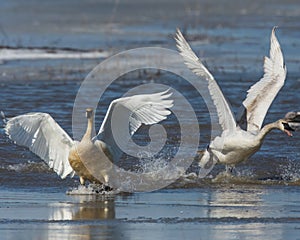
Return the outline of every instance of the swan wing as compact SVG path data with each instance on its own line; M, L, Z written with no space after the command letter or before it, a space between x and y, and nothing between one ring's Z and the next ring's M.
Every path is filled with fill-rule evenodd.
M228 102L225 98L220 88L212 75L193 51L183 36L180 30L178 28L175 39L177 43L177 47L181 55L182 56L187 67L200 77L206 80L208 84L207 86L209 93L216 108L218 116L219 123L223 130L232 130L235 128L236 124L231 108Z
M284 61L283 55L281 50L280 45L275 35L275 31L276 27L274 27L271 34L270 43L270 57L264 57L264 74L262 78L248 90L247 98L243 102L243 108L239 114L239 118L238 123L243 121L242 117L246 118L247 131L254 132L258 132L261 128L263 121L268 110L273 101L281 88L284 84L286 76L287 70Z
M143 94L120 98L111 102L96 139L101 140L107 144L114 160L119 159L122 154L122 152L117 143L126 144L130 138L138 129L143 124L148 125L157 123L167 118L167 117L171 112L167 109L173 107L173 100L168 98L173 94L168 91L151 94Z
M6 124L5 131L9 138L18 145L27 147L34 153L42 159L62 178L64 178L68 175L73 176L75 173L71 167L68 160L69 151L73 145L73 140L68 135L55 121L48 113L29 113L23 115L17 116L9 119Z

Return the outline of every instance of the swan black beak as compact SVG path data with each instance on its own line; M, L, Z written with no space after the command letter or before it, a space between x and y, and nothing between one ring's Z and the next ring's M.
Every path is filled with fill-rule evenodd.
M284 131L288 136L292 136L292 135L291 131L295 131L293 128L292 129L288 123L282 123L284 127Z

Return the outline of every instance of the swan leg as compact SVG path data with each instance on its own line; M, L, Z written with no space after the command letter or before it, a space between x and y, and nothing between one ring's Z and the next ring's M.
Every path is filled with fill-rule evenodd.
M80 177L80 183L81 185L85 185L85 180L81 175Z
M109 183L109 176L107 173L104 177L105 182L103 183L103 187L104 191L111 191L114 189L110 187L108 183Z

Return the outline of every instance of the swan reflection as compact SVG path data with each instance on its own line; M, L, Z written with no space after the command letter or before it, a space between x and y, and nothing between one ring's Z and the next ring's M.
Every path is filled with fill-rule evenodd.
M88 195L71 195L66 201L53 204L50 204L49 221L47 230L43 236L43 239L68 239L72 238L73 240L92 239L94 235L101 236L101 239L112 239L108 236L113 236L119 234L115 227L110 225L108 220L115 219L115 202L114 197L110 196ZM95 225L91 224L91 220L95 221Z
M105 196L87 195L79 195L77 196L72 196L73 200L72 202L67 202L52 204L50 209L52 210L50 213L49 220L61 221L66 220L96 220L115 219L115 207L114 198Z
M275 210L267 205L270 204L266 201L267 191L265 188L257 186L239 185L241 186L233 185L233 188L229 187L220 188L212 192L208 199L208 208L207 217L213 219L219 219L217 220L225 223L223 224L216 224L208 231L208 239L253 239L259 236L264 236L265 226L263 219L270 219L278 217L274 211ZM282 231L283 227L278 222L273 232L275 236L282 236L283 232Z
M263 206L263 201L262 197L264 194L264 190L259 188L250 189L242 186L240 187L235 186L235 189L227 188L221 188L213 192L209 200L209 210L208 214L210 218L228 218L226 217L235 218L258 218L262 217L263 212L259 210Z

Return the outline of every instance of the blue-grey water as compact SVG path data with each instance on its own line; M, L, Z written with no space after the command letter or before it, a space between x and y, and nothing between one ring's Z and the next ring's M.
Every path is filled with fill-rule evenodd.
M287 111L300 111L299 76L300 35L299 31L300 5L299 1L224 1L192 0L175 2L170 0L156 1L119 0L111 1L14 1L0 1L0 110L10 117L29 112L48 112L68 134L72 137L72 115L74 100L84 78L95 66L108 57L124 50L141 47L162 47L176 50L173 37L177 27L183 31L195 51L203 60L215 77L236 112L250 86L261 78L263 70L263 56L268 55L270 34L273 26L278 26L277 35L283 50L288 71L286 82L269 110L265 123L274 121L284 116ZM300 225L300 132L290 138L279 131L272 132L266 139L261 150L247 161L237 166L233 178L220 175L225 169L217 165L207 179L197 179L193 173L197 173L197 165L193 164L186 174L168 187L154 192L111 195L107 196L87 195L66 195L67 191L79 187L78 178L69 178L62 180L54 173L36 156L27 149L13 144L0 129L0 239L192 239L299 239ZM162 83L170 86L182 93L190 101L198 116L201 133L199 148L204 148L209 142L209 115L203 99L193 91L188 83L169 73L150 70L131 73L118 79L108 89L98 105L95 128L99 127L110 102L130 89L143 83ZM170 158L173 148L178 147L179 125L172 114L164 123L169 134L168 147L160 159ZM102 57L51 58L32 54L36 49L49 54L88 52L101 53ZM144 167L138 159L123 156L125 169ZM144 146L148 140L147 129L142 128L137 134L135 141ZM29 52L30 57L24 57Z

